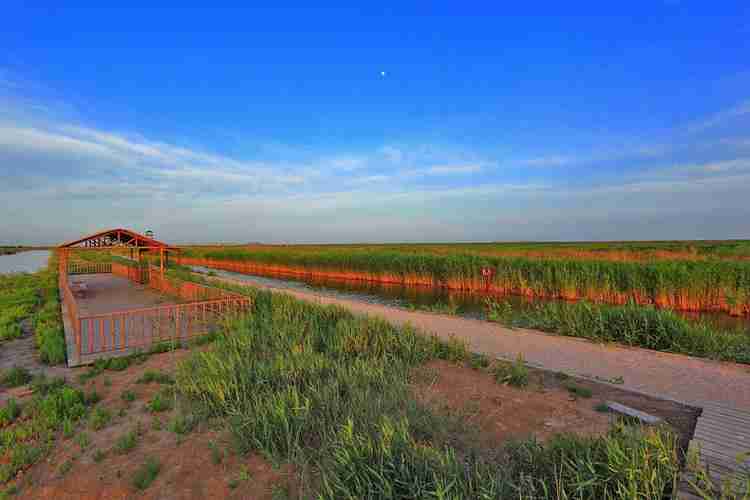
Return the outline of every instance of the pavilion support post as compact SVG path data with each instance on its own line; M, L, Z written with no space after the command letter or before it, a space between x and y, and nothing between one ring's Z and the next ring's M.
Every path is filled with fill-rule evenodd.
M163 280L164 276L164 249L162 248L160 248L160 269L161 277Z

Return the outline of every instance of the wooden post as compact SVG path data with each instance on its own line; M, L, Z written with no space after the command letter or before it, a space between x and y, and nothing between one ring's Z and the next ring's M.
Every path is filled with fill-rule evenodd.
M163 247L161 248L160 249L160 267L161 277L163 280L164 276L164 251Z

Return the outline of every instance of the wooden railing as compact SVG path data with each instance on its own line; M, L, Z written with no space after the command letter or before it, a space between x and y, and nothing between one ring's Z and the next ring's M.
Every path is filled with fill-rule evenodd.
M147 272L143 268L136 266L130 266L116 262L111 263L111 270L112 274L126 278L137 283L143 284L147 282Z
M74 262L69 262L67 266L67 272L69 275L80 274L93 274L112 273L112 263L98 262L88 262L76 261Z
M79 355L89 355L143 348L162 342L169 341L179 342L209 333L224 318L248 310L251 301L246 297L237 298L232 297L214 300L168 305L87 316L79 318L79 327L81 342L77 342Z
M134 309L102 314L81 316L76 299L71 289L68 277L69 272L75 263L68 262L66 254L61 251L59 265L59 285L66 314L72 328L79 363L82 356L86 356L144 348L152 344L167 341L179 342L208 333L219 324L222 319L248 310L251 304L250 299L243 295L204 285L163 276L158 268L152 266L148 268L134 267L115 262L111 264L111 273L139 283L146 283L156 291L176 296L188 303L184 303Z

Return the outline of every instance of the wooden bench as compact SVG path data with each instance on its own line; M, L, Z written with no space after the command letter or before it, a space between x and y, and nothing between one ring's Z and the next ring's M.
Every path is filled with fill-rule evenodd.
M81 298L86 298L88 291L88 285L84 282L73 282L71 285L71 290L74 295Z

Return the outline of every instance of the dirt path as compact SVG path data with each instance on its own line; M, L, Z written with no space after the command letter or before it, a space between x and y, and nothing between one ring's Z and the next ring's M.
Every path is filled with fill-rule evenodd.
M289 294L303 300L324 304L337 304L356 312L383 317L396 324L408 323L446 339L452 336L465 340L472 351L507 359L515 359L520 353L530 365L603 381L617 382L622 388L661 398L665 398L702 407L707 402L750 411L750 366L706 360L687 356L608 344L597 344L585 340L546 334L541 332L521 329L511 329L490 322L430 313L408 311L386 306L325 296L314 293L285 289L278 289L247 280L213 277L215 279L245 286L250 285Z

